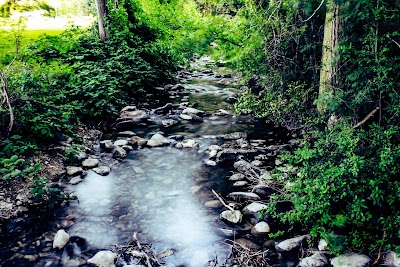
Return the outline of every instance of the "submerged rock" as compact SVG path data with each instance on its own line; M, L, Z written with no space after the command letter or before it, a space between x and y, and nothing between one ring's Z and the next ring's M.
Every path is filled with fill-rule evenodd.
M117 254L113 252L109 251L101 251L97 253L92 257L87 262L94 265L98 267L115 267L115 266L114 262L117 256Z
M147 143L147 146L154 147L156 147L168 145L170 144L170 141L165 138L165 137L160 134L154 134L151 138Z
M70 238L69 234L66 231L60 228L54 237L53 246L53 248L61 249L60 250L64 248L67 243L69 242Z
M71 178L69 182L69 184L74 185L78 184L84 180L80 177L78 176Z
M353 252L335 257L331 260L331 265L334 267L368 267L372 263L372 259L365 255L362 254L352 253Z

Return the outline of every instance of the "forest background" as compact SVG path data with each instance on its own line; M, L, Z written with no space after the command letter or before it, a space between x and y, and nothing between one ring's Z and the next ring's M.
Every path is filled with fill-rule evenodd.
M102 128L115 118L122 106L143 102L156 86L171 82L179 65L184 64L195 54L209 54L218 59L223 59L229 67L243 74L249 88L235 103L236 111L250 113L271 123L284 126L302 136L300 148L282 156L287 170L276 169L272 178L281 189L276 193L265 214L271 214L286 224L299 225L313 236L327 239L333 253L346 250L367 252L375 256L388 249L400 251L400 164L399 128L400 40L400 1L366 0L140 0L97 1L98 9L90 0L69 8L65 1L56 6L50 2L10 0L0 4L0 15L10 28L1 36L10 35L12 47L3 48L0 57L0 75L2 88L0 161L3 179L26 179L33 184L33 193L40 202L51 193L46 186L46 179L40 178L40 164L32 165L29 159L33 154L45 149L60 138L71 137L79 143L78 126L84 124ZM100 14L100 38L97 26L87 28L71 27L65 31L46 35L24 44L24 19L12 19L13 14L41 10L41 16L55 17L68 14L81 15ZM280 212L276 207L282 201L291 203L290 211ZM73 152L67 151L65 156L67 160Z

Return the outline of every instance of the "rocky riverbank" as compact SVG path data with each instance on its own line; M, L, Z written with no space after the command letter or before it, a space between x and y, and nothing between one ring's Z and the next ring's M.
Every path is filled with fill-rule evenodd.
M358 266L369 266L374 261L370 257L353 253L335 257L329 255L326 241L313 239L299 227L281 225L272 217L260 212L266 208L272 193L279 191L279 187L272 182L272 169L286 167L277 157L284 151L292 151L300 145L295 135L277 127L271 128L248 115L237 118L229 107L236 99L236 94L245 89L230 88L239 79L230 73L221 74L210 69L214 64L209 58L196 63L197 70L183 70L177 75L182 83L156 88L165 98L162 105L128 106L121 110L119 118L112 124L110 132L104 133L95 130L83 131L84 146L75 146L68 137L52 148L55 156L49 155L48 170L53 170L51 186L62 189L72 200L77 193L90 189L87 196L66 202L61 210L44 229L48 229L34 237L26 235L2 254L1 266L167 266L168 259L186 250L176 244L160 251L146 242L146 224L151 225L150 219L143 214L151 213L156 225L173 217L172 225L178 221L173 215L174 209L161 204L177 199L194 198L202 207L194 205L196 220L202 216L201 209L206 209L215 231L223 242L225 252L201 263L193 258L194 251L185 252L187 266ZM17 217L5 227L8 236L12 236L15 225L24 220L24 215L33 204L26 194L8 202L9 209L21 212L8 215ZM105 190L114 187L125 194L95 197L103 191L79 187L89 180L94 181L91 185ZM93 236L113 236L117 232L117 238L110 241L114 246L95 246ZM391 252L385 256L385 263L389 266L399 266L399 259ZM177 235L188 234L196 231L195 226L183 224ZM70 165L64 167L60 155L67 150L71 150ZM197 184L186 184L177 178L178 174L182 176L194 176ZM150 182L159 184L168 190L149 190ZM279 231L284 231L286 239L269 238ZM215 183L213 174L222 172L221 182ZM185 201L179 213L184 214L190 203ZM168 174L173 168L175 176L159 174L157 168ZM124 162L136 160L138 164L127 167ZM145 153L153 158L138 161ZM108 225L105 229L95 228L95 225ZM205 79L211 86L205 88L202 83ZM214 235L210 244L221 243L219 239L214 241ZM280 209L291 208L285 202ZM176 158L163 162L162 157ZM168 186L178 183L171 191ZM195 242L191 239L182 246ZM199 165L203 171L197 173ZM207 238L201 234L198 239ZM216 248L210 246L211 253ZM112 178L116 183L109 183Z

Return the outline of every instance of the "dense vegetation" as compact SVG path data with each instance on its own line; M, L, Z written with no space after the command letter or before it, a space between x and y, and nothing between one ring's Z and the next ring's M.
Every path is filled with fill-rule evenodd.
M108 13L105 19L108 36L107 41L99 41L97 31L72 28L59 36L45 36L23 50L7 74L9 97L16 117L12 133L35 142L50 142L61 133L74 136L76 124L91 122L100 125L113 118L122 106L143 101L153 87L170 81L177 65L196 53L209 53L225 60L248 79L249 90L243 94L235 105L239 112L250 112L273 123L285 126L303 136L300 148L281 157L288 166L276 170L274 175L275 183L284 189L273 197L269 212L282 221L293 224L301 223L315 237L323 237L330 243L332 251L346 250L367 251L376 255L383 249L394 249L400 245L399 165L400 161L399 131L400 45L400 2L373 0L344 1L262 0L209 0L187 1L126 0L122 1L108 1ZM27 150L10 150L10 143L22 142L18 136L4 141L1 159L9 178L19 175L30 175L35 169L22 168L26 173L14 173L14 166L25 162L19 160ZM9 120L9 111L5 105L1 108L2 124L2 139L6 140ZM287 212L278 212L274 205L282 201L289 201L293 208ZM3 71L13 58L2 57ZM327 33L332 32L331 46L327 48ZM325 69L330 72L327 80L323 80ZM211 41L217 44L210 48Z

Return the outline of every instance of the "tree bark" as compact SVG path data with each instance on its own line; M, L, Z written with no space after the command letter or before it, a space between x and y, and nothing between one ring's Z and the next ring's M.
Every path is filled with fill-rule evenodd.
M320 97L329 92L333 92L337 74L339 57L338 46L340 40L339 36L341 24L340 17L340 8L339 4L335 3L335 0L327 0L327 8L325 21L324 28L324 32L323 47L321 65L320 77L319 92L319 97ZM326 104L321 97L319 102L318 100L318 110L322 111L326 109Z
M96 6L98 18L99 34L99 36L100 40L104 41L107 40L108 34L107 29L105 26L105 18L108 12L107 7L107 0L95 0L96 2Z

